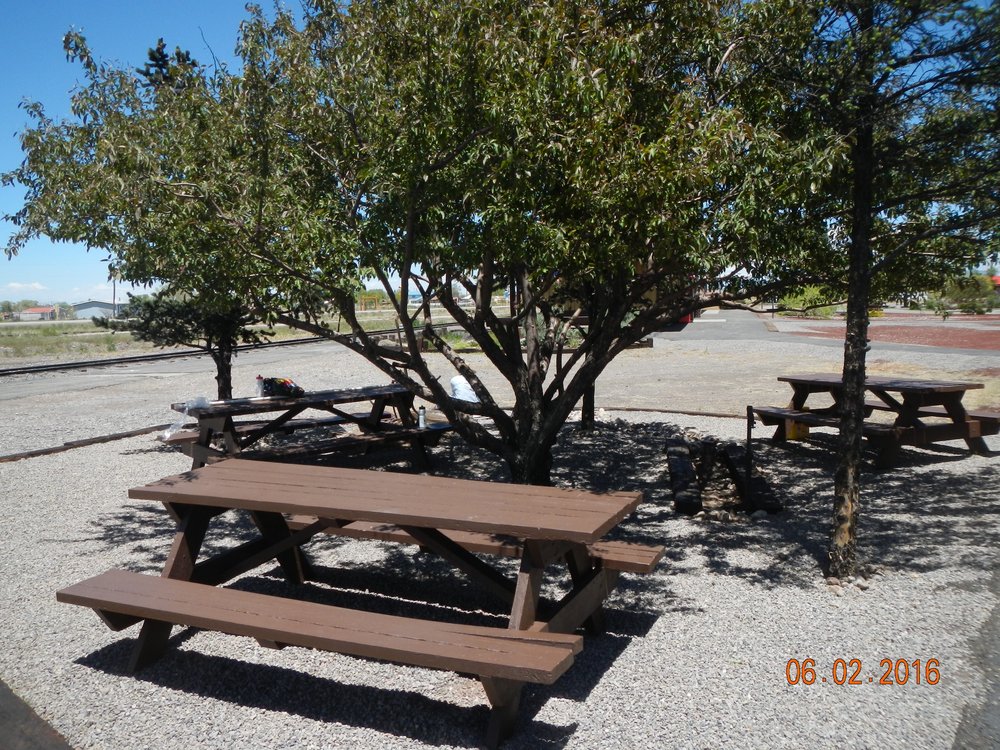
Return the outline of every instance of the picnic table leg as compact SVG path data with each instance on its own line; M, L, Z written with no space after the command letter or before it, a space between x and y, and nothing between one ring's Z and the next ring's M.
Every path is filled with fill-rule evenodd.
M527 540L522 553L521 565L517 577L514 599L509 622L509 629L524 630L531 628L537 619L537 606L539 601L545 566L547 562L543 545L533 540Z
M398 394L392 397L391 405L402 425L409 427L415 426L416 422L413 409L414 395L408 392L404 394Z
M588 582L594 571L594 567L586 550L582 545L574 545L574 547L566 553L565 558L570 574L574 589L580 589ZM588 634L597 635L603 633L605 628L604 623L603 607L599 604L586 620L585 625Z
M191 580L194 573L196 560L207 531L209 522L216 512L213 508L192 506L184 507L175 506L174 510L181 518L176 531L171 551L160 576L182 580ZM154 620L144 620L128 665L129 672L135 672L160 658L165 651L172 627L171 623Z
M878 469L889 469L896 465L900 453L901 445L899 438L884 437L873 440L869 437L877 451L874 467Z
M961 402L964 393L953 393L951 394L942 394L942 403L948 415L955 424L967 426L970 431L964 439L971 452L978 455L990 455L990 450L978 429L974 435L968 426L970 421L967 413Z
M289 581L295 584L302 584L311 574L311 567L303 551L297 545L277 554L277 560ZM283 516L279 513L256 511L251 513L251 517L265 540L272 543L280 541L291 536L291 532Z
M804 410L806 401L811 393L809 389L798 384L792 384L793 392L793 396L789 404L789 408L796 411ZM774 432L771 439L776 442L786 442L791 420L781 420L777 424Z
M234 424L231 417L206 417L199 420L198 430L199 434L198 438L190 447L190 454L192 458L192 470L206 465L208 457L220 455L220 451L212 448L212 444L215 434L220 432L223 436L224 448L221 455L235 455L239 452L239 448L235 441L234 434Z
M413 453L413 467L419 471L429 471L432 467L432 463L424 442L422 436L416 436L409 440L411 450Z
M493 750L505 739L510 736L513 730L522 691L523 683L507 679L482 677L481 681L492 707L486 737L486 747Z

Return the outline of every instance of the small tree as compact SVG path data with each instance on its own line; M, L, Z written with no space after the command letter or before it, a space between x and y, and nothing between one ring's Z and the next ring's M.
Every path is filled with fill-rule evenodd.
M830 243L830 282L848 298L844 360L840 458L835 479L834 520L829 551L829 571L836 576L856 573L856 532L860 506L860 470L869 306L873 298L887 298L900 291L923 291L997 251L1000 181L1000 150L996 136L996 116L1000 86L1000 11L995 4L987 5L971 0L862 0L814 4L814 34L802 64L786 72L789 81L799 81L796 98L815 123L841 136L850 147L847 160L828 185L828 220L839 239Z
M983 275L969 275L950 279L942 292L942 297L961 312L980 315L992 311L996 303L996 296L991 278Z
M101 328L117 331L129 331L139 339L150 342L159 347L185 346L205 351L211 356L216 367L217 395L219 399L232 399L232 360L239 344L255 344L265 342L273 331L254 326L256 322L239 304L232 304L226 309L221 309L215 304L205 306L196 298L171 297L165 291L140 300L130 295L127 320L112 320L101 317L92 317L94 324Z

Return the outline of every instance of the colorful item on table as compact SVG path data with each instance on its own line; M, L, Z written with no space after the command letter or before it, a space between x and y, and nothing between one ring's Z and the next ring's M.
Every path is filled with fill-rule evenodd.
M262 378L262 388L264 396L281 397L302 397L305 393L303 388L294 383L291 379L278 377L279 378Z

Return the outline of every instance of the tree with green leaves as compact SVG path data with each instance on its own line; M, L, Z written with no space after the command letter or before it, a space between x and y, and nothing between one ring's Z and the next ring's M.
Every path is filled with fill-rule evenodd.
M36 124L21 135L26 162L3 178L5 183L19 181L28 191L23 209L9 219L20 228L8 242L7 255L14 255L29 239L43 234L54 240L75 242L110 252L109 272L116 278L164 284L163 291L150 299L132 300L130 322L100 321L99 326L128 329L160 346L187 345L210 352L215 363L219 398L232 397L231 358L238 343L257 343L267 334L251 326L261 320L238 293L242 283L232 280L231 229L215 210L188 203L182 211L164 199L166 188L188 190L190 176L209 171L239 148L238 142L222 143L213 119L219 111L214 84L232 80L221 68L210 74L185 51L167 55L162 38L149 52L145 67L131 71L96 62L79 32L69 32L63 42L69 58L80 62L88 83L72 97L73 118L59 122L48 119L39 103L26 105ZM129 257L128 274L120 265Z
M102 317L93 317L92 321L98 327L114 331L129 331L136 337L160 347L184 346L204 351L210 355L216 367L217 399L229 399L233 397L232 380L232 360L239 344L258 344L267 341L273 331L260 327L252 314L241 304L232 301L227 309L214 303L206 305L197 298L180 296L176 297L162 292L140 298L130 296L126 320L112 320Z
M873 299L939 287L944 280L997 253L1000 180L997 122L1000 63L997 7L969 0L860 1L815 3L814 34L801 64L785 72L796 89L796 103L817 128L831 131L850 146L846 160L823 187L832 236L825 264L831 270L827 283L847 295L847 327L844 359L840 457L835 479L834 522L829 551L829 573L849 576L857 570L856 531L860 506L860 469L869 307Z
M263 301L263 308L299 307L299 314L278 314L277 320L334 338L315 303L331 300L353 331L343 342L387 371L400 359L408 368L396 376L419 395L437 403L463 437L504 457L516 482L549 482L554 440L572 410L614 357L636 341L696 308L753 295L798 274L794 263L826 235L801 209L809 184L833 165L828 142L786 137L780 89L761 89L753 60L762 47L775 52L774 6L729 4L723 10L695 5L520 3L414 3L317 3L301 29L283 21L248 26L244 75L278 125L260 130L257 143L272 167L260 190L294 184L305 236L324 238L318 243L258 245L257 255L272 263L274 300ZM406 351L393 351L366 337L342 282L355 269L384 288L401 322ZM495 393L435 329L436 301L478 346L505 386ZM422 341L470 382L477 402L453 399L438 367L420 350ZM579 320L586 319L585 333L572 355L561 361L555 354ZM466 290L471 310L454 292Z
M9 253L36 233L56 235L109 249L121 277L134 282L167 281L174 291L223 288L228 298L249 299L264 317L337 340L442 409L461 436L505 459L515 482L549 482L554 441L573 409L615 356L650 333L700 307L774 293L818 277L808 258L828 242L826 225L810 207L820 199L812 187L832 172L840 157L836 139L810 135L771 70L776 61L801 48L812 26L808 12L783 2L658 4L645 2L438 2L411 0L389 4L362 0L354 3L310 2L300 22L280 10L270 21L257 11L243 27L241 75L178 65L186 84L144 88L134 75L94 62L81 37L67 39L68 52L84 64L88 82L74 95L74 122L53 123L34 105L35 125L22 136L27 161L6 179L27 185L28 194ZM357 319L356 291L371 282L383 288L401 324L403 351L369 337ZM434 327L439 308L466 331L504 384L494 391ZM478 400L452 398L445 369L467 378ZM585 331L574 352L563 359L556 354L574 326ZM352 329L342 335L326 323L335 310Z

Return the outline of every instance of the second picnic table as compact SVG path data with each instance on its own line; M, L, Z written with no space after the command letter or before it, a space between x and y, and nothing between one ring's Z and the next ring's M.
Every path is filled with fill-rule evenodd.
M345 448L360 443L412 441L416 462L423 467L428 459L423 450L425 440L447 428L447 424L436 424L424 431L417 431L413 417L413 394L401 385L394 383L387 385L306 392L300 397L255 397L211 401L204 405L192 405L186 402L173 403L171 408L197 420L196 428L175 433L166 441L179 445L192 459L192 468L197 468L213 460L240 455L267 436L315 427L336 427L346 424L356 424L361 430L361 437L330 439L312 446L290 446L261 453L262 458L289 458L299 454L313 454ZM298 416L307 410L317 410L327 413L319 418L305 419ZM274 414L274 416L254 421L235 421L235 417ZM344 407L350 404L364 404L366 408L355 413ZM385 420L389 408L395 412L396 421L391 423Z
M984 388L983 383L879 376L868 376L865 382L865 390L876 398L865 401L866 417L875 411L886 411L896 415L891 424L866 420L863 426L864 434L878 449L877 467L893 466L901 445L924 446L938 442L963 439L974 454L987 455L989 450L982 436L997 434L1000 429L1000 413L988 411L967 411L962 402L966 391ZM779 376L778 380L790 384L794 392L788 408L772 407L755 407L754 411L765 424L776 425L774 439L781 441L798 425L826 427L838 426L843 388L842 375L830 373L808 373ZM831 404L819 407L807 407L808 398L816 394L828 394L832 400Z

